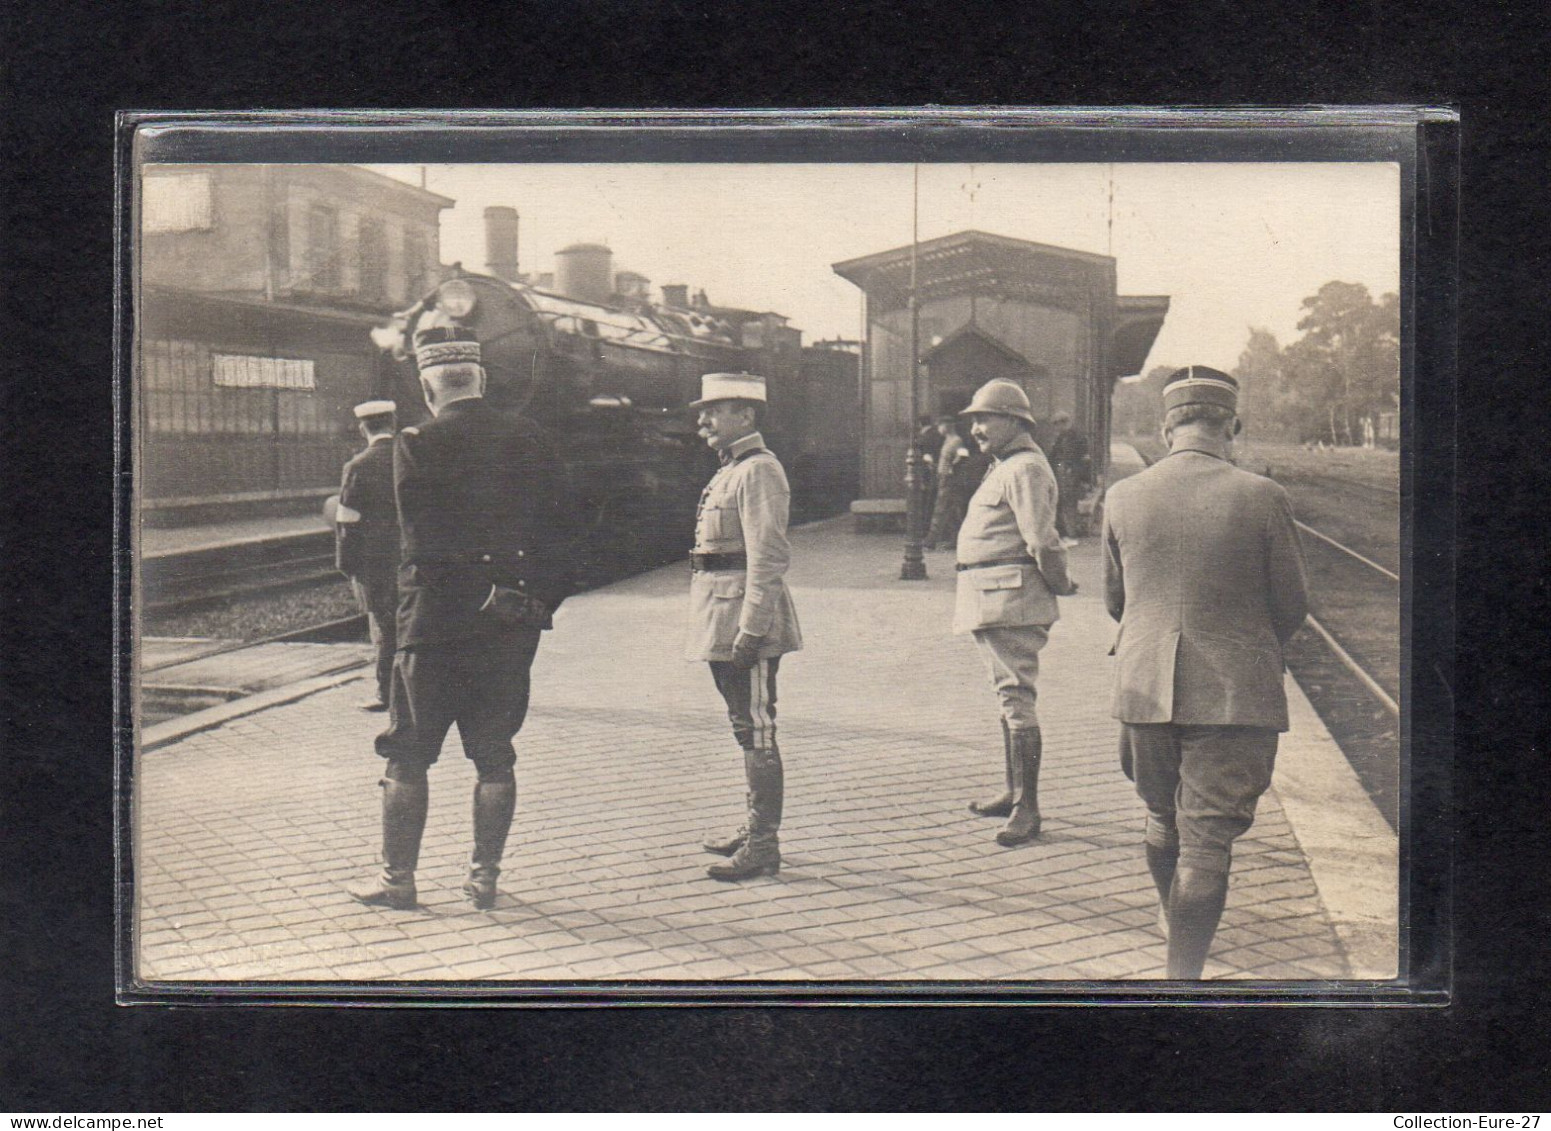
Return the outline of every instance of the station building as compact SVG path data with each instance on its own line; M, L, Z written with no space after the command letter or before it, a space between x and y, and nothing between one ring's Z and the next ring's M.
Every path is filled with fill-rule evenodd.
M1098 474L1107 464L1111 393L1116 379L1140 372L1169 308L1168 296L1124 296L1116 293L1116 261L1112 257L975 231L963 232L834 264L832 270L858 287L865 296L865 337L861 382L862 410L861 496L852 507L857 515L889 520L904 513L904 470L907 451L919 425L911 417L911 379L915 369L917 414L933 418L963 409L979 385L993 378L1011 379L1027 392L1041 426L1035 437L1043 444L1050 439L1049 417L1063 409L1089 438ZM911 365L912 259L914 263L918 361Z
M440 281L439 215L453 200L351 165L146 165L140 186L137 261L139 499L149 522L199 521L225 511L309 509L337 489L341 465L359 445L350 408L373 393L380 356L369 334L387 315L417 300Z

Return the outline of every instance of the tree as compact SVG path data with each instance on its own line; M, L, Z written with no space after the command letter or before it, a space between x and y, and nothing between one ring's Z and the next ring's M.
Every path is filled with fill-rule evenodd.
M1364 285L1332 281L1302 302L1298 328L1304 336L1287 351L1291 376L1299 386L1300 398L1307 403L1311 397L1324 408L1323 435L1330 443L1361 443L1361 420L1377 421L1378 412L1392 408L1399 391L1399 297L1387 293L1376 304Z

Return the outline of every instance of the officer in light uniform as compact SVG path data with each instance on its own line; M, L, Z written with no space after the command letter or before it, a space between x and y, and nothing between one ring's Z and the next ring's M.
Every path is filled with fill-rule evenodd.
M1253 822L1258 801L1271 782L1279 732L1288 729L1282 648L1306 618L1305 571L1289 498L1278 483L1232 466L1228 459L1237 430L1237 383L1231 375L1200 365L1171 373L1163 387L1165 459L1109 488L1104 509L1104 584L1107 609L1120 625L1115 646L1114 714L1122 723L1122 766L1147 808L1144 846L1168 937L1167 976L1178 979L1199 979L1226 900L1233 843Z
M707 870L717 880L736 881L778 872L781 860L777 833L783 811L783 769L775 731L776 679L781 656L801 648L801 636L793 602L783 579L791 559L787 535L790 491L783 467L756 430L767 399L764 378L747 374L712 373L702 377L702 398L691 405L698 410L699 433L718 454L722 465L703 492L697 514L691 576L691 617L686 659L709 662L712 677L725 702L736 740L742 748L748 789L746 823L734 833L706 840L704 850L731 858Z
M393 489L393 444L396 404L390 400L372 400L356 405L353 411L368 446L345 464L336 513L336 567L349 578L361 611L367 616L371 638L377 650L375 699L361 705L365 711L386 711L396 646L397 580L400 536Z
M969 503L957 540L957 585L953 632L973 634L999 697L1004 744L1005 791L997 797L969 806L977 815L1009 818L995 838L1005 847L1022 844L1039 834L1038 778L1042 757L1042 733L1035 707L1039 654L1058 615L1057 596L1075 594L1077 587L1068 577L1066 554L1056 529L1057 485L1046 459L1031 437L1035 422L1026 393L1011 381L994 380L982 386L961 414L970 418L972 438L994 461Z

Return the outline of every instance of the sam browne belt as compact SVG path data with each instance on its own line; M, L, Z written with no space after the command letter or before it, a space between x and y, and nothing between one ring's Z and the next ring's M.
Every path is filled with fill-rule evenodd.
M691 570L698 572L745 569L747 564L746 554L741 552L731 553L691 553L690 558Z

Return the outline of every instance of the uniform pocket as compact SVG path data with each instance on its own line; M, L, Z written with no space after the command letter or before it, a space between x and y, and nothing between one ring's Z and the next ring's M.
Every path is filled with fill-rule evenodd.
M736 508L730 507L707 505L703 511L702 522L706 536L711 541L720 543L730 541L741 542L741 529Z
M1016 564L978 569L970 571L970 582L975 589L983 591L1022 589L1024 582L1022 568Z
M740 575L713 576L710 578L711 584L711 594L714 598L730 600L743 597L745 590L745 578Z

